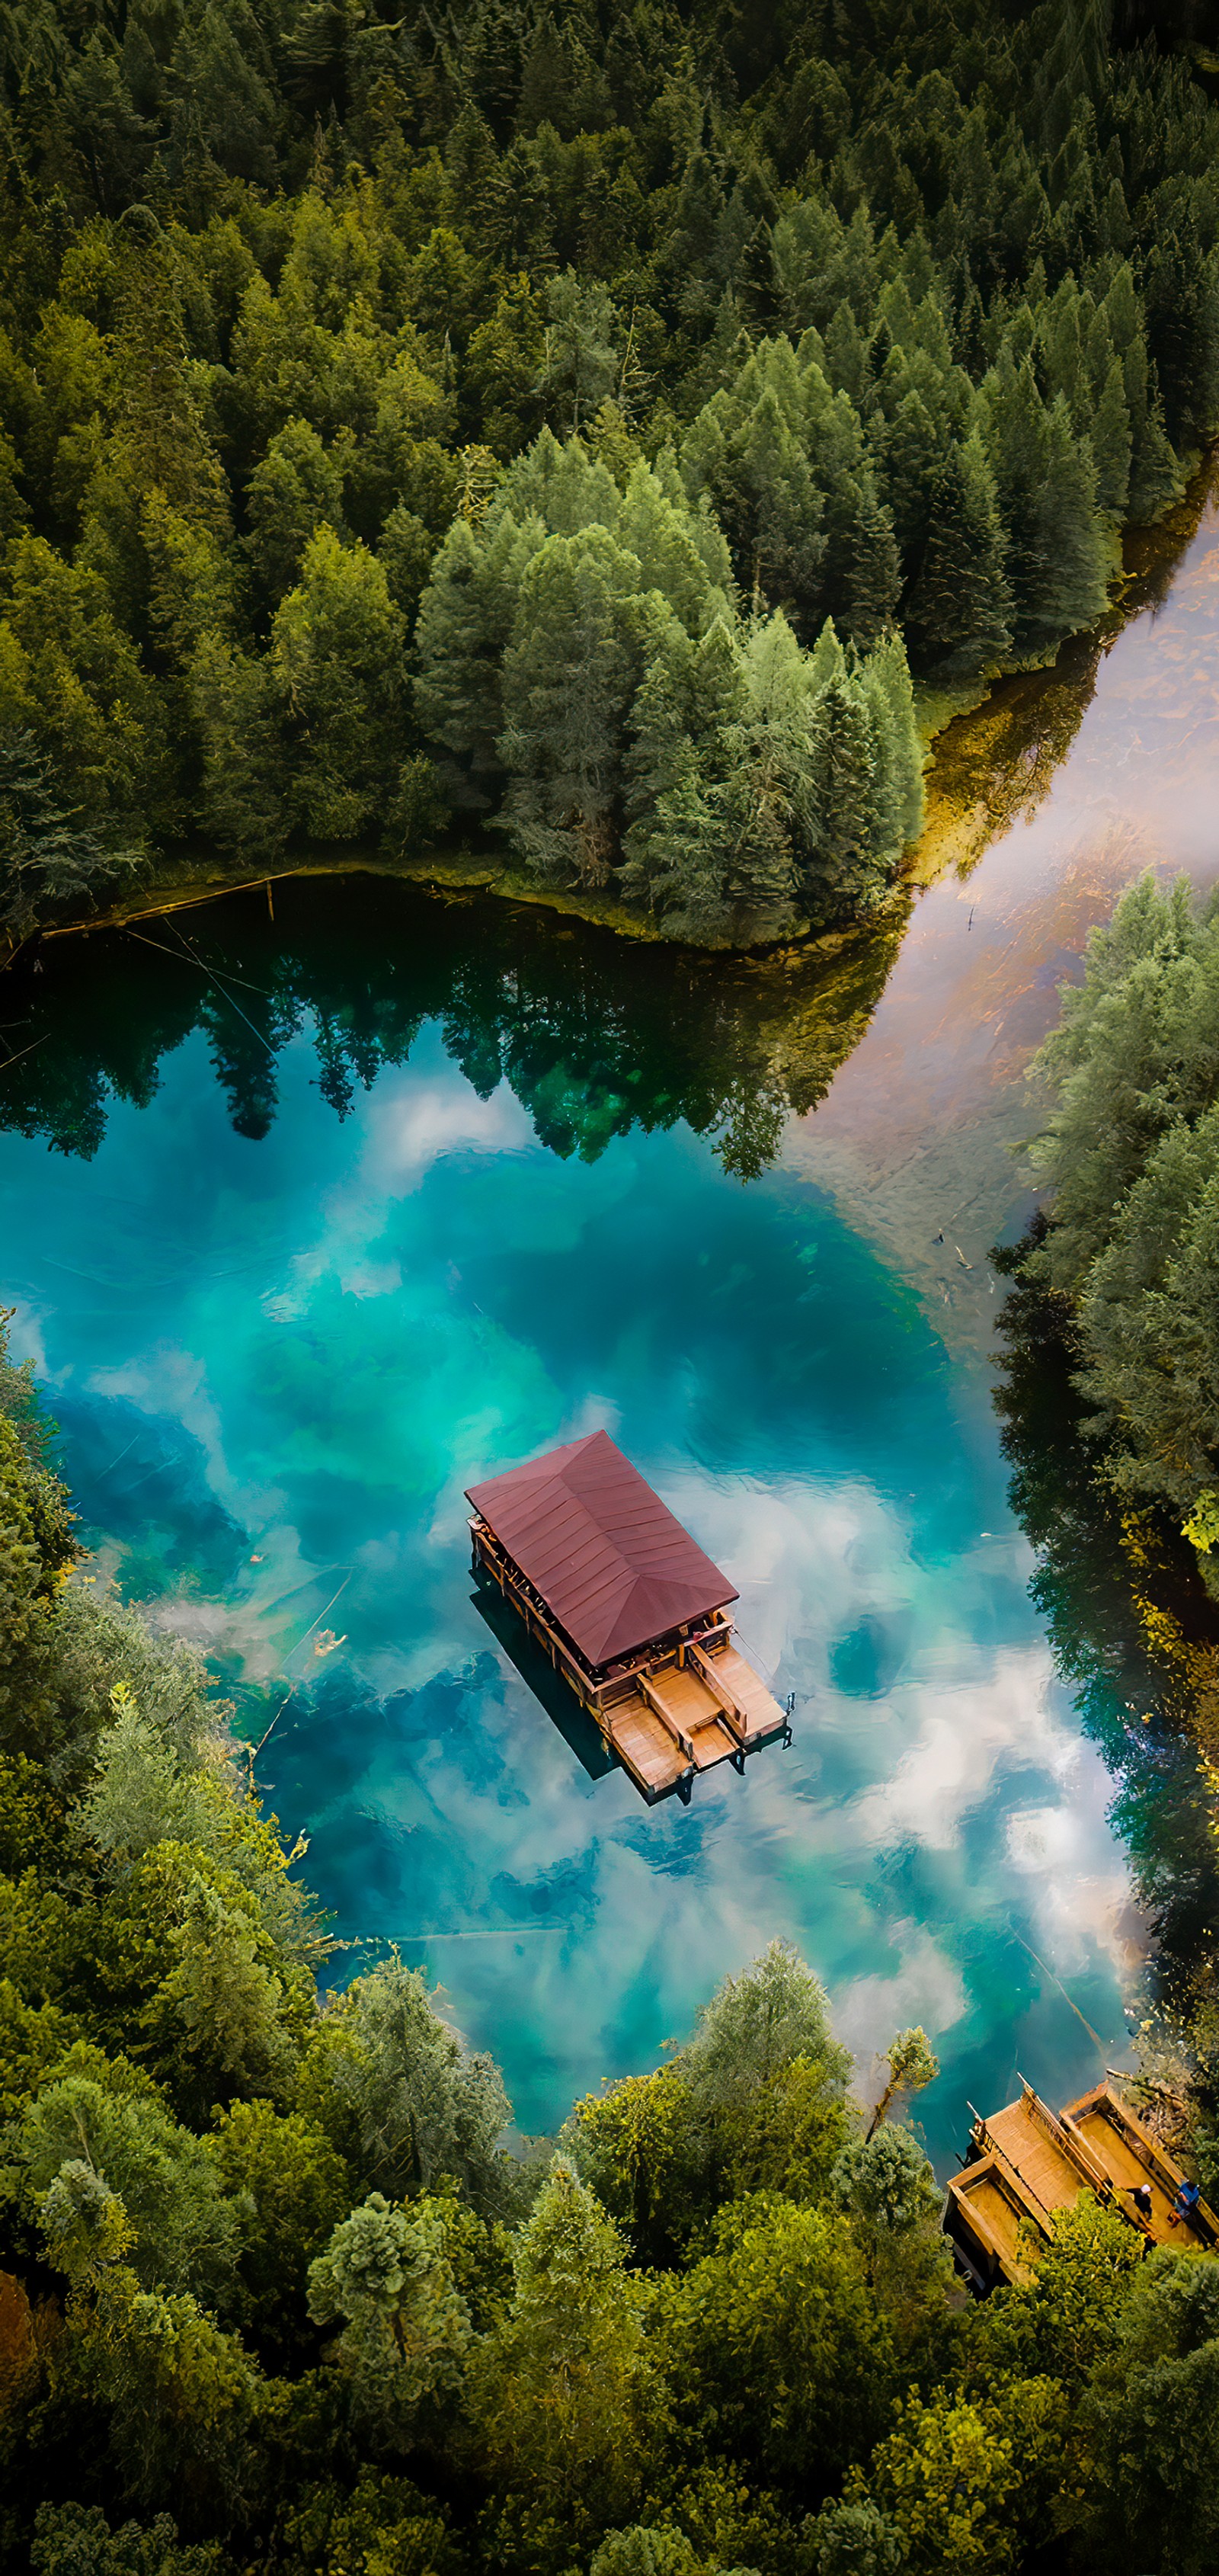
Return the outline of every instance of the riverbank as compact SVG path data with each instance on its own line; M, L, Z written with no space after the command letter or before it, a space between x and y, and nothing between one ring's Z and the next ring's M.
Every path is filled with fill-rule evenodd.
M1147 866L1166 878L1183 869L1204 889L1217 874L1213 816L1219 808L1219 752L1213 718L1213 671L1219 643L1219 513L1208 474L1176 517L1172 553L1148 542L1132 569L1123 609L1067 669L1001 683L985 709L946 732L936 758L941 792L935 867L913 895L911 920L883 995L859 1046L842 1065L814 1120L790 1121L782 1160L829 1191L849 1218L913 1284L955 1359L991 1351L997 1293L989 1249L1022 1233L1036 1200L1023 1143L1038 1127L1044 1106L1028 1085L1028 1064L1058 1014L1058 986L1075 975L1090 928L1107 918L1121 890Z
M703 954L752 956L815 951L830 959L864 931L885 932L902 920L912 889L930 886L949 870L969 871L995 835L1036 810L1068 752L1093 696L1101 663L1127 625L1164 597L1195 534L1216 478L1214 454L1193 479L1184 498L1152 529L1127 532L1117 594L1099 626L1067 641L1049 665L998 676L972 702L961 693L923 693L916 705L928 759L925 823L883 905L866 922L822 934L795 934L774 950L709 946ZM278 869L253 871L239 858L226 859L216 848L191 842L155 861L122 899L48 925L40 934L47 939L124 924L209 903L221 895L266 886L273 911L275 886L288 879L362 874L402 880L448 895L486 894L610 930L621 938L667 947L680 946L643 907L608 893L541 886L495 846L430 847L413 856L392 855L373 844L312 844Z

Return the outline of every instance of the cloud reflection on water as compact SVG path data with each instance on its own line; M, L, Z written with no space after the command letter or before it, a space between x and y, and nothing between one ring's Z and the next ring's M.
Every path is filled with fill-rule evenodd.
M1104 1821L1105 1782L1058 1689L1027 1592L1028 1554L1011 1524L984 1387L955 1380L908 1294L807 1187L781 1178L742 1190L686 1132L618 1139L593 1166L547 1155L504 1088L482 1103L426 1034L407 1071L387 1074L341 1129L316 1100L303 1044L283 1059L284 1115L264 1146L235 1137L184 1046L148 1111L116 1107L97 1161L46 1191L46 1155L10 1136L0 1154L27 1251L22 1297L78 1424L67 1458L83 1457L82 1415L120 1404L172 1458L182 1514L193 1489L240 1532L242 1564L219 1585L209 1571L162 1496L153 1528L121 1461L82 1494L117 1563L162 1557L162 1616L218 1653L234 1680L299 1685L269 1758L274 1800L289 1830L310 1829L309 1870L348 1936L393 1937L441 1978L472 2037L502 2053L523 2125L550 2128L578 2088L651 2061L667 2035L683 2033L716 1981L780 1933L799 1941L831 1987L841 2027L866 2062L899 2021L922 2020L941 2045L946 2070L924 2106L928 2135L942 2153L961 2133L964 2100L1004 2090L1016 2059L1052 2091L1093 2079L1097 2058L1055 1975L1113 2050L1120 2042L1126 1872ZM473 1475L604 1420L739 1585L742 1634L800 1700L794 1745L699 1780L691 1807L644 1810L623 1774L591 1780L471 1605L461 1491ZM102 1205L129 1291L99 1308L56 1261L91 1232ZM153 1213L195 1250L170 1288L141 1246ZM309 1638L340 1582L342 1652L320 1666ZM234 1278L216 1247L265 1245ZM127 1218L106 1199L121 1175Z

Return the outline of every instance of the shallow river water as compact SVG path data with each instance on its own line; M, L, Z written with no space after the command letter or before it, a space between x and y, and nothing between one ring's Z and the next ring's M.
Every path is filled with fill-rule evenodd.
M47 948L44 975L19 985L21 1018L0 1151L4 1292L49 1387L97 1566L209 1651L251 1737L280 1713L258 1772L345 1940L395 1943L438 1982L469 2037L500 2057L523 2129L551 2130L579 2090L650 2063L721 1978L779 1933L797 1942L825 1980L862 2077L896 2026L922 2021L943 2066L918 2113L940 2163L1023 2073L1055 2099L1095 2082L1126 2044L1124 2005L1144 1940L1107 1812L1113 1785L1079 1726L1027 1590L1032 1558L1008 1507L986 1356L997 1298L986 1250L1030 1203L1013 1145L1034 1117L1019 1078L1087 927L1142 861L1211 872L1219 783L1213 721L1219 551L1206 515L1163 603L1129 622L1103 660L1076 740L1035 813L920 895L886 986L834 1005L855 1044L816 1107L779 1118L766 1066L751 1052L749 975L670 961L483 901L454 906L386 881L299 882L192 914ZM579 1729L540 1705L522 1645L488 1626L470 1582L462 1489L482 1475L603 1422L739 1587L742 1636L796 1704L793 1743L697 1781L691 1802L648 1809ZM790 1028L808 1045L808 997L787 995Z

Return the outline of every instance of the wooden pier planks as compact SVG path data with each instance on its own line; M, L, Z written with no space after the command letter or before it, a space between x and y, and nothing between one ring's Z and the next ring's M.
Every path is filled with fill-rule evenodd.
M654 1796L676 1786L689 1772L690 1762L665 1726L639 1693L617 1705L608 1718L608 1739L644 1793Z
M1084 2182L1079 2167L1030 2112L1023 2098L986 2121L986 2142L1003 2157L1046 2215L1074 2200Z
M944 2220L965 2269L983 2289L997 2276L1013 2282L1025 2277L1038 2237L1048 2237L1054 2212L1071 2207L1083 2191L1091 2189L1153 2243L1214 2249L1219 2240L1219 2221L1204 2202L1188 2217L1176 2207L1182 2173L1107 2082L1056 2116L1027 2083L1019 2100L974 2125L975 2157L949 2185ZM1134 2204L1133 2191L1146 2186L1151 2196L1150 2218ZM1022 2220L1033 2232L1021 2242Z
M674 1664L647 1673L647 1691L663 1708L673 1724L690 1745L690 1758L700 1772L739 1752L738 1740L725 1720L719 1701L693 1667Z

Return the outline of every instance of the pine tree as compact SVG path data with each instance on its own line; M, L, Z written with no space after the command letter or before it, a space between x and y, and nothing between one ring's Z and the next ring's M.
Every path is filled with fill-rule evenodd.
M616 515L618 541L638 558L644 588L661 591L692 636L702 632L715 617L729 614L725 591L713 588L691 530L689 509L675 507L649 466L642 461L633 468L621 506Z
M298 814L309 834L321 838L350 838L367 829L380 810L401 751L405 629L390 596L383 567L362 544L344 548L331 528L322 526L308 544L300 582L280 604L272 630L272 664L287 723L296 733L295 794Z
M881 792L879 796L875 844L878 857L887 868L894 866L902 848L916 842L924 820L924 753L917 722L909 667L902 637L895 632L881 639L862 665L861 679L872 710L877 742Z
M1105 605L1110 558L1109 540L1098 509L1096 468L1087 442L1076 439L1062 395L1047 409L1040 396L1030 360L1015 366L1009 351L984 384L986 436L1008 540L1007 576L1013 598L1013 647L1019 656L1044 656L1066 635L1097 620Z
M863 394L865 366L865 348L864 339L851 306L844 298L835 309L825 333L825 346L828 378L833 387L846 393L854 404L859 405Z
M675 617L645 666L632 702L623 768L625 818L623 888L661 911L681 886L683 870L657 820L661 800L688 782L691 760L697 759L691 740L695 692L692 678L698 648ZM698 693L701 736L712 733L719 719L704 682ZM735 648L725 632L731 665L735 669Z
M744 653L722 620L714 622L695 649L674 639L644 674L631 714L632 744L626 763L632 819L627 838L626 891L645 892L674 934L709 944L778 937L792 923L792 800L787 781L780 781L782 731L781 696L792 697L790 660L780 643L778 659L788 665L786 692L773 652ZM808 666L781 618L770 622L791 649L798 703L808 696ZM767 729L767 684L774 728Z
M1182 495L1185 479L1165 429L1162 406L1152 378L1142 420L1134 436L1128 506L1135 525L1151 525Z
M201 774L197 809L200 826L225 849L245 852L255 860L270 860L282 851L291 823L287 756L273 666L269 659L245 653L225 634L214 630L201 637L188 667L189 698L201 752Z
M873 852L876 793L876 755L873 716L859 682L850 676L830 682L816 702L812 743L812 762L817 805L817 836L802 865L799 888L814 928L852 918L874 906L885 882Z
M276 434L250 478L247 506L250 533L246 540L260 597L272 609L298 579L307 544L323 522L343 534L342 465L307 421L295 416Z
M0 743L0 923L13 941L21 941L54 906L92 896L96 887L113 875L131 871L139 855L135 849L107 850L93 832L78 827L75 810L65 805L31 733L25 731Z
M843 631L858 647L867 648L892 624L901 588L900 565L892 518L887 508L878 500L873 476L866 468L858 477L844 477L834 496L831 525L829 585Z
M823 506L800 435L787 417L778 387L763 381L747 408L725 395L714 397L683 442L682 463L692 490L707 490L728 535L738 579L746 594L789 604L797 616L807 619L817 599L825 540L821 533Z
M917 388L913 384L900 400L880 444L881 486L892 516L905 580L910 581L919 562L926 535L931 497L943 450L943 440Z
M542 361L535 389L561 428L577 434L584 419L591 419L601 402L614 391L620 372L619 318L608 289L598 281L582 281L571 268L552 281L547 291Z
M908 652L921 674L947 682L972 678L1002 661L1012 648L1011 597L1005 576L1005 541L993 479L980 436L975 430L964 443L954 441L942 464L931 495L928 530L917 575L903 615Z
M1041 571L1040 594L1029 629L1047 645L1098 620L1106 606L1113 555L1097 505L1097 474L1089 443L1075 437L1064 399L1058 395L1048 414L1043 480L1034 515L1034 541Z
M536 511L519 521L503 499L477 531L459 517L440 549L420 605L416 631L414 703L425 736L450 756L442 767L446 790L457 807L485 809L499 789L503 772L497 746L502 724L501 660L511 635L524 569L546 540L546 528Z
M1118 522L1125 518L1129 502L1132 453L1131 428L1121 361L1113 356L1091 421L1090 438L1097 471L1097 495L1099 507Z
M509 778L500 819L535 874L544 880L596 887L607 883L616 856L624 723L640 672L639 566L603 527L590 527L570 537L551 536L530 563L522 580L513 634L503 660L503 725L498 751Z
M492 314L473 332L461 371L461 392L469 430L501 457L510 457L536 432L542 417L542 396L536 391L545 355L544 330L539 302L526 275L520 272L504 286Z
M615 2228L563 2159L556 2158L515 2247L513 2302L474 2356L469 2388L475 2440L500 2511L488 2536L491 2553L499 2564L524 2567L559 2564L561 2550L586 2560L593 2536L628 2519L642 2488L647 2417L654 2393L635 2285L624 2269L624 2248Z
M527 513L536 513L550 534L572 535L589 526L614 527L621 501L616 482L604 464L590 456L583 442L576 435L560 442L548 427L543 429L531 447L510 466L501 486L499 506L509 508L523 521Z

